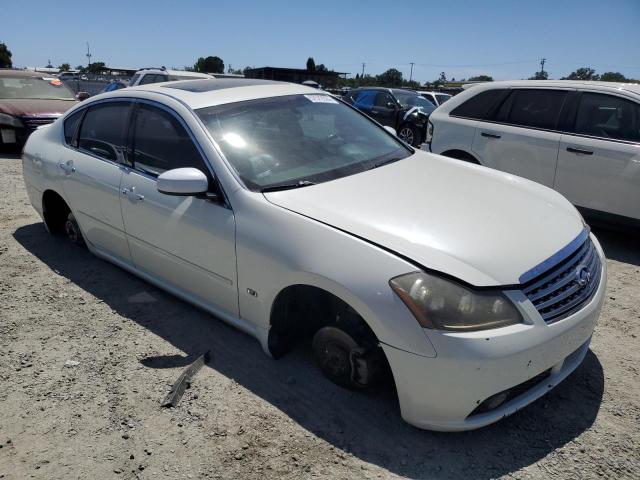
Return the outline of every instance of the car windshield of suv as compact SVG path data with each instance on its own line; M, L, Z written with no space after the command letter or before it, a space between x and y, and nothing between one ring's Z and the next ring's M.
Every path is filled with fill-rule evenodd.
M412 152L393 136L358 112L326 94L304 94L245 101L200 109L196 111L227 158L247 187L254 191L267 189L290 188L328 181L374 168L409 156Z
M406 93L396 93L395 95L397 99L403 108L407 108L418 107L425 111L425 113L430 113L436 108L434 104L421 96L416 94Z
M73 93L57 78L20 77L0 76L0 99L48 99L75 100Z

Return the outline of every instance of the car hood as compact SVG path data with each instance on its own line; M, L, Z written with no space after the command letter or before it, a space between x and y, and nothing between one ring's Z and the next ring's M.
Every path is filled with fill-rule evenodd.
M4 113L15 116L59 116L65 112L76 104L76 100L65 100L25 99L0 99L0 113Z
M266 193L265 197L274 204L332 226L390 250L424 267L450 275L475 286L516 285L522 274L543 262L575 239L584 228L580 214L566 199L553 190L516 176L421 151L417 152L407 159L361 173L325 183L292 190Z

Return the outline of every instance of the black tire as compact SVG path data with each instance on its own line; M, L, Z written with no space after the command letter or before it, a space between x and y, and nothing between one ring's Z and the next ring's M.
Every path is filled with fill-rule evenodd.
M328 326L318 330L314 336L312 342L312 347L314 358L318 366L326 377L334 383L344 387L352 389L360 387L358 383L353 381L353 365L351 361L351 351L359 347L352 337L344 331L336 327Z
M64 226L65 233L70 242L78 246L85 246L85 242L82 235L81 231L75 218L73 213L69 212L67 219Z
M400 126L398 130L398 137L405 142L415 147L419 147L422 142L420 131L414 126L408 123Z

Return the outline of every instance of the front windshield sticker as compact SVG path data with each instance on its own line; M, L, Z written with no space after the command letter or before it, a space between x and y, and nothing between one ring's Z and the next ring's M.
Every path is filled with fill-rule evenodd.
M336 100L332 97L329 95L317 94L309 94L303 96L314 103L327 103L338 104L337 100Z

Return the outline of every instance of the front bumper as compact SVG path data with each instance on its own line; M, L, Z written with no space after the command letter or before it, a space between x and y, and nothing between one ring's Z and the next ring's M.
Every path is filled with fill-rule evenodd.
M602 255L603 265L599 287L589 303L576 313L556 323L547 324L540 318L529 324L521 324L490 331L459 333L427 331L436 352L436 357L429 358L407 352L387 345L383 347L394 376L403 419L414 426L431 430L452 431L470 430L486 426L514 413L543 395L563 380L580 365L588 350L591 337L604 300L606 285L606 266ZM481 403L492 396L515 387L520 387L524 383L528 388L494 409L480 413L473 412ZM532 385L525 383L537 376L548 375Z

